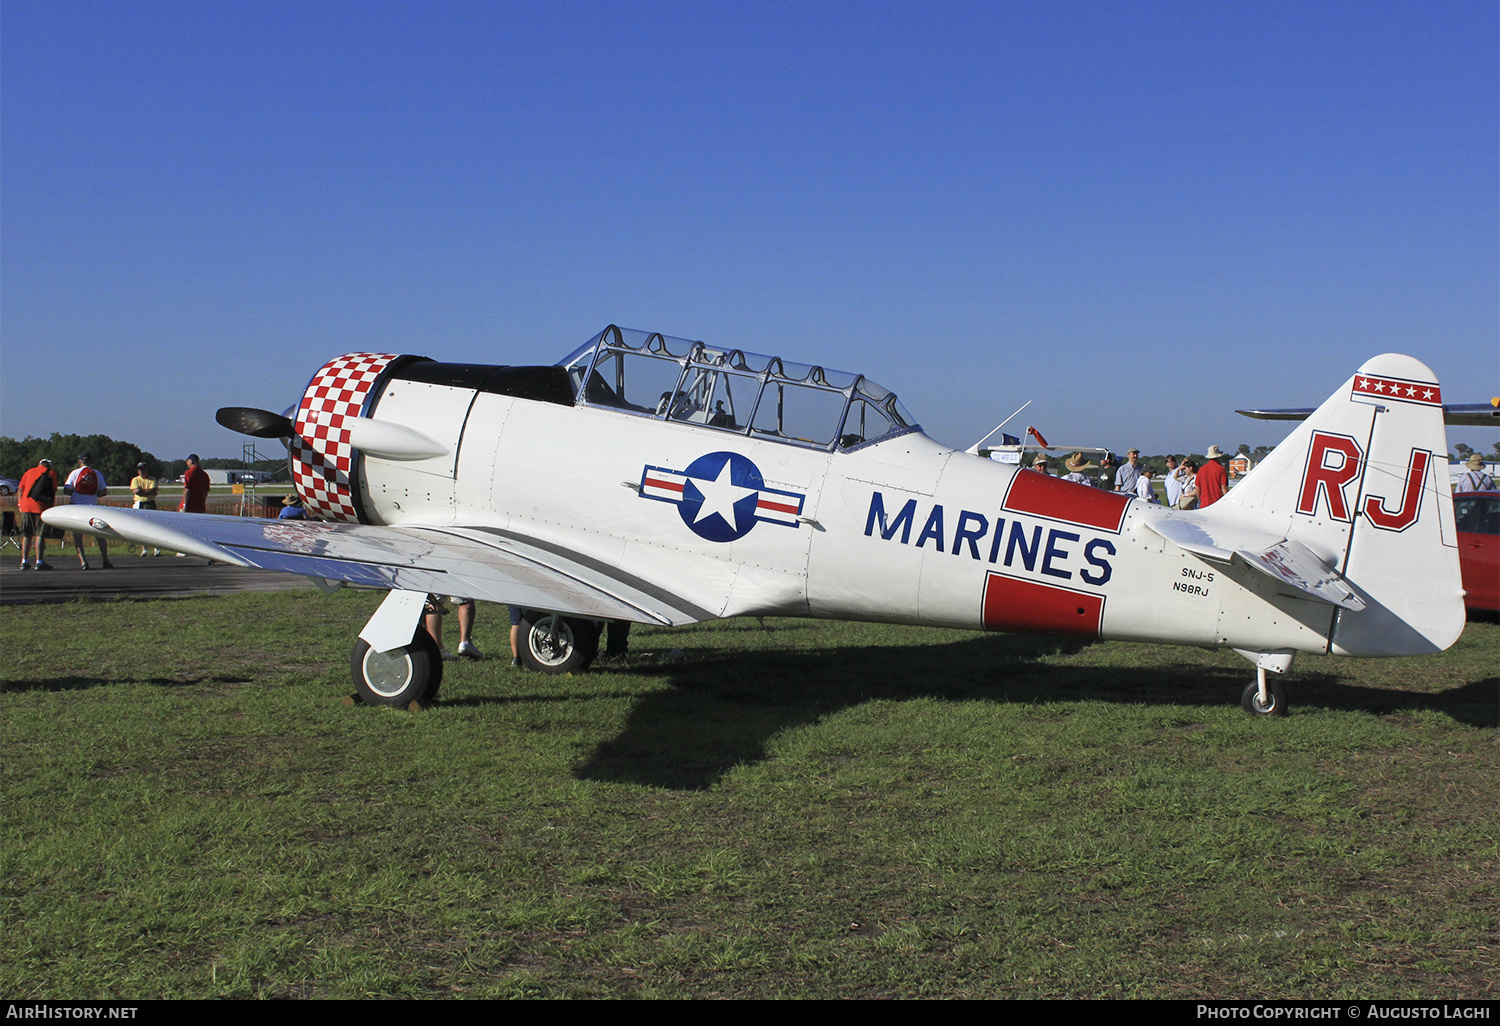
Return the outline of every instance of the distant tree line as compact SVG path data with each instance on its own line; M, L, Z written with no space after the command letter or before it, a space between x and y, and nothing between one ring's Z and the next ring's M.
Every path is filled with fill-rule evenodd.
M65 477L76 465L79 454L86 452L91 456L91 465L103 474L107 484L114 486L127 486L136 473L136 464L143 461L153 473L159 476L163 466L162 461L132 443L117 441L104 435L82 435L53 433L48 439L29 436L20 440L0 436L0 476L18 479L27 470L37 465L42 458L50 458L60 477Z
M91 456L91 465L101 472L110 487L128 488L131 479L135 477L138 463L145 463L149 474L160 479L179 479L186 470L186 459L165 461L129 442L119 441L104 435L53 434L49 438L27 437L21 440L0 436L0 476L17 479L43 458L51 458L55 470L64 478L76 465L79 454L86 452ZM247 467L242 460L225 458L201 460L205 469L247 469L268 471L285 477L287 466L285 457L258 461Z

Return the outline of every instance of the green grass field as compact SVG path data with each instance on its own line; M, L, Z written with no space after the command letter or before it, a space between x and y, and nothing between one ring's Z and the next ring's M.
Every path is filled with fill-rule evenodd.
M11 998L292 997L1079 997L1494 998L1500 988L1500 829L1497 800L1500 627L1476 622L1443 657L1368 662L1302 657L1288 685L1293 716L1254 721L1237 707L1254 667L1230 653L841 623L725 621L670 632L637 628L628 664L561 679L511 671L505 659L450 665L438 704L419 713L347 705L349 648L378 594L289 592L187 600L2 608L4 993ZM478 642L500 655L504 609L481 605Z

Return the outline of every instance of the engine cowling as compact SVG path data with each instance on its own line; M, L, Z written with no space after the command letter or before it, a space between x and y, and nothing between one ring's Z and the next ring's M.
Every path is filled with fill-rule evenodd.
M355 353L337 357L324 364L313 376L292 417L295 433L288 444L293 484L309 515L325 520L357 523L363 521L357 478L358 452L351 440L351 421L366 414L379 395L381 386L398 365L423 358L379 353Z

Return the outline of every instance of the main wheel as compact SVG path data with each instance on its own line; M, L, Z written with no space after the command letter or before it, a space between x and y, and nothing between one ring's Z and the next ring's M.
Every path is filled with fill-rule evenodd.
M418 627L410 645L380 653L375 652L363 639L357 640L352 653L351 670L357 692L366 704L404 707L413 702L426 703L435 698L442 680L443 665L440 650L425 629Z
M1284 689L1279 681L1267 680L1268 702L1263 704L1259 696L1259 682L1251 682L1242 693L1241 705L1245 711L1256 716L1286 716L1288 704Z
M548 674L560 674L583 671L598 652L598 627L592 621L570 618L527 610L522 619L519 648L519 655L525 665L532 670Z

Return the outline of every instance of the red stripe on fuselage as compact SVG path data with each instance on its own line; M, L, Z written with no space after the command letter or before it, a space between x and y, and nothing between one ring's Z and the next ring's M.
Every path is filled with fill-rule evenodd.
M983 625L986 630L1099 637L1105 596L1083 593L990 572L986 576L983 600Z
M1014 512L1029 514L1118 533L1121 527L1130 496L1077 484L1029 470L1019 470L1015 474L1001 508Z

